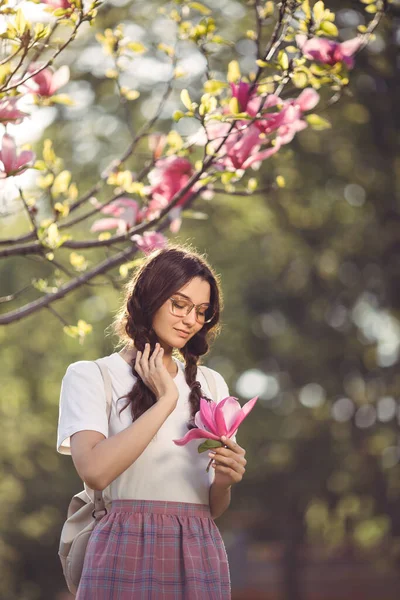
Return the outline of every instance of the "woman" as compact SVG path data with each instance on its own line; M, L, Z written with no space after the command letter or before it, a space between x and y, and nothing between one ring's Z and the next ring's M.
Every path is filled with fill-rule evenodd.
M123 349L105 358L112 380L113 398L110 422L107 421L104 385L97 365L90 361L79 361L69 366L62 382L57 448L59 452L70 453L79 476L90 488L101 490L110 510L95 526L87 548L82 576L77 594L77 600L226 600L231 597L229 567L223 541L214 520L229 507L231 485L242 480L246 465L245 450L232 440L224 440L225 447L217 448L214 454L198 454L199 439L182 446L175 445L172 440L181 439L194 424L194 415L199 410L200 396L216 402L230 394L221 374L209 369L209 374L214 377L219 398L212 398L202 368L197 369L199 358L208 352L210 342L219 331L219 320L222 301L218 278L203 257L182 247L175 246L154 252L146 259L128 287L124 305L113 326L123 343ZM210 456L214 456L213 469L207 472L206 467ZM184 359L184 364L173 355L175 349Z

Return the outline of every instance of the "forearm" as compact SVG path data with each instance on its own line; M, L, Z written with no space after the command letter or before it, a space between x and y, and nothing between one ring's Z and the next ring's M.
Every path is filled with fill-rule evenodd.
M226 511L230 504L231 498L231 486L227 487L229 488L217 486L214 481L210 487L209 498L210 509L212 518L215 519L222 515Z
M105 488L135 462L149 444L154 436L171 413L173 408L169 403L158 401L129 426L117 434L103 440L94 446L88 456L85 471L88 475L86 482L90 487L101 490Z

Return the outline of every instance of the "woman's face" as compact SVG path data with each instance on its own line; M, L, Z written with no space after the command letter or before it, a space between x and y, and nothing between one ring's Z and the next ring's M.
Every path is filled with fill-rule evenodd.
M172 313L172 304L170 298L158 309L153 318L152 327L161 345L167 350L174 348L182 348L204 325L196 320L196 311L194 307L189 314L181 317L177 316ZM195 277L173 294L172 297L185 300L197 305L210 303L210 286L208 282L199 277ZM181 335L180 331L187 332L187 335Z

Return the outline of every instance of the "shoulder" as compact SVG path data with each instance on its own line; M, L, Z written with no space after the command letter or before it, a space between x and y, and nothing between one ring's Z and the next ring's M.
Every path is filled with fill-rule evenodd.
M201 364L200 369L201 371L206 372L205 374L210 376L214 378L217 384L226 384L225 380L221 374L217 371L207 366Z
M101 381L101 373L99 368L95 361L81 360L69 364L66 370L65 374L63 378L63 385L80 381L80 383L84 382L94 384Z
M228 386L223 376L217 371L211 368L201 364L199 371L202 372L203 377L207 380L207 385L210 378L214 381L216 387L217 393L217 397L216 401L218 402L224 398L230 395Z

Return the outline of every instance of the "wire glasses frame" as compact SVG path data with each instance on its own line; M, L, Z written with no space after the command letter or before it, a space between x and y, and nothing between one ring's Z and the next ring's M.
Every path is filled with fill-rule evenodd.
M212 311L212 307L208 305L205 309L203 304L196 305L191 302L187 300L170 297L171 305L171 310L173 315L181 317L189 315L193 308L195 308L197 322L202 324L209 323L213 318L215 313ZM203 307L203 312L201 312L201 307Z

